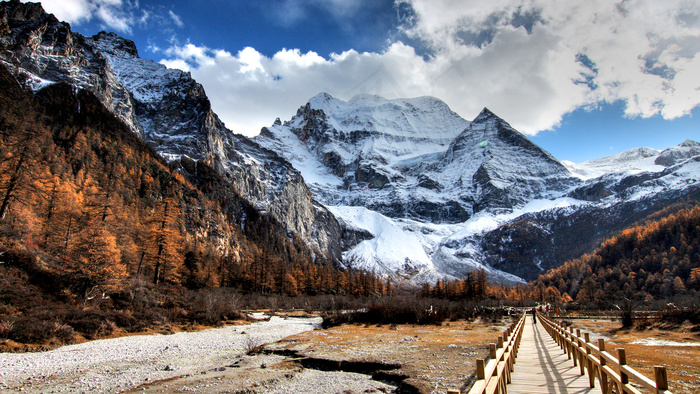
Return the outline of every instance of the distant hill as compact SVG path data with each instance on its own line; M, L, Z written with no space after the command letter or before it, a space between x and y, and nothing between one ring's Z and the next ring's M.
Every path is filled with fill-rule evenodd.
M685 298L698 301L700 294L700 206L695 206L623 231L619 234L607 240L593 253L567 262L562 266L539 276L531 285L543 292L566 294L576 301L582 303L617 303L623 298L631 298L651 300L679 300Z

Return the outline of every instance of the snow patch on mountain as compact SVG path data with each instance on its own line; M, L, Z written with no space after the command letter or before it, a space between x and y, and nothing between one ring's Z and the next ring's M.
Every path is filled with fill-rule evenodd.
M658 172L663 170L664 166L656 164L655 161L662 152L658 150L646 147L631 149L609 156L598 159L577 164L569 161L561 161L573 175L583 180L598 178L604 175L616 173L621 173L634 174L642 172Z
M367 231L373 235L372 239L363 241L344 254L344 262L348 268L362 269L379 274L392 274L404 271L413 271L432 266L432 262L426 253L419 239L404 230L390 218L362 207L328 207L331 212L352 227Z
M163 100L173 84L182 79L185 73L179 70L166 68L166 66L148 59L140 58L133 42L118 36L113 33L102 33L86 39L108 59L110 66L116 77L132 94L139 102L148 103Z
M310 154L307 148L303 143L289 128L283 127L275 128L275 139L257 139L265 142L264 146L268 149L278 153L285 152L284 158L292 163L295 168L301 173L305 181L313 191L314 188L336 188L342 186L342 180L320 161L316 155Z
M363 207L329 207L329 210L348 225L371 233L373 238L362 242L344 254L344 262L350 268L364 269L380 274L404 277L416 283L446 278L461 278L469 272L478 269L485 269L492 280L507 283L522 283L521 279L483 264L480 251L474 242L479 236L523 215L547 210L577 207L585 202L569 198L562 198L554 200L534 200L520 208L498 214L483 212L477 214L464 223L454 224L444 224L428 223L407 219L392 219Z
M481 212L476 214L470 219L459 226L459 230L455 232L445 239L445 243L462 240L471 237L477 236L486 232L494 230L500 226L527 214L557 209L575 207L586 204L587 202L567 197L550 200L542 199L533 200L521 207L512 210L504 211L498 213L490 212Z

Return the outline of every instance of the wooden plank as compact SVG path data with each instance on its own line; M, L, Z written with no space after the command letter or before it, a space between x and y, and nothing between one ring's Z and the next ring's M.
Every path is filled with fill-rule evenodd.
M511 383L507 388L509 394L565 393L601 393L600 388L589 388L588 377L580 375L580 371L540 324L532 324L532 320L528 319L525 326L521 343L518 352L517 365L511 375Z

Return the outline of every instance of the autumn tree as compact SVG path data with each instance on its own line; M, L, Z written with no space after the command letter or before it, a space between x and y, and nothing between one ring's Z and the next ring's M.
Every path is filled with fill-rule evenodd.
M66 255L72 242L82 226L83 216L83 199L82 194L76 191L74 186L70 183L56 179L55 188L52 192L51 199L54 202L49 209L45 225L45 236L48 248L53 251L62 255Z
M80 232L76 242L71 248L71 259L70 270L75 277L84 280L81 291L86 291L89 287L97 286L109 292L120 290L127 275L126 267L121 260L121 253L117 245L115 236L105 229L97 226L91 226Z
M180 283L184 258L182 249L183 238L180 232L179 220L180 210L177 200L168 197L159 202L154 209L154 213L148 222L148 232L146 240L144 262L137 268L137 275L145 272L147 266L151 271L153 283L157 285L163 281L175 283Z

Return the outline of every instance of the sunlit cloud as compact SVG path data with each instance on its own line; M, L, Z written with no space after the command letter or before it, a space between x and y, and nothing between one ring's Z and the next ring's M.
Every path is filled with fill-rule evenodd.
M345 100L358 93L373 93L389 98L431 95L443 100L465 118L472 119L485 105L522 131L531 134L556 127L565 115L579 108L594 108L601 103L622 100L626 103L625 112L630 117L660 115L668 119L686 115L700 102L700 42L700 0L633 0L617 3L606 0L571 1L539 0L497 0L489 2L456 0L398 0L397 5L412 8L412 13L400 29L412 45L394 41L383 52L361 53L352 50L337 54L302 53L295 49L283 49L269 58L249 46L236 54L192 45L172 46L162 64L187 70L204 85L217 112L234 131L254 135L278 116L289 116L310 97L323 91ZM302 18L303 7L330 2L310 1L295 3ZM353 12L352 3L344 12Z
M134 7L128 3L125 3L121 0L42 0L41 2L44 9L48 12L53 14L60 20L77 24L90 21L94 18L100 21L104 27L120 32L131 32L132 27L138 18L134 16Z
M659 114L668 119L688 114L700 101L700 75L697 71L700 45L700 2L696 0L674 0L670 1L636 0L613 2L606 0L571 1L539 0L497 0L488 2L440 0L400 0L414 8L415 16L403 27L406 34L423 42L437 58L464 47L480 47L483 56L490 52L508 58L512 49L507 41L497 39L513 28L525 29L529 34L517 41L525 64L532 64L527 57L546 55L541 65L552 71L572 69L577 60L585 59L588 72L581 70L581 79L562 79L561 72L544 74L524 68L520 73L502 75L505 79L529 80L532 88L533 79L543 78L541 88L533 93L542 97L552 97L554 102L563 102L559 111L525 105L540 114L541 121L534 122L516 114L512 121L522 124L531 132L556 125L566 109L602 102L625 101L627 115L647 117ZM562 88L560 84L571 85L587 80L588 90L583 94L571 94L575 87ZM518 110L512 107L504 112L505 116ZM553 85L558 87L547 92Z

